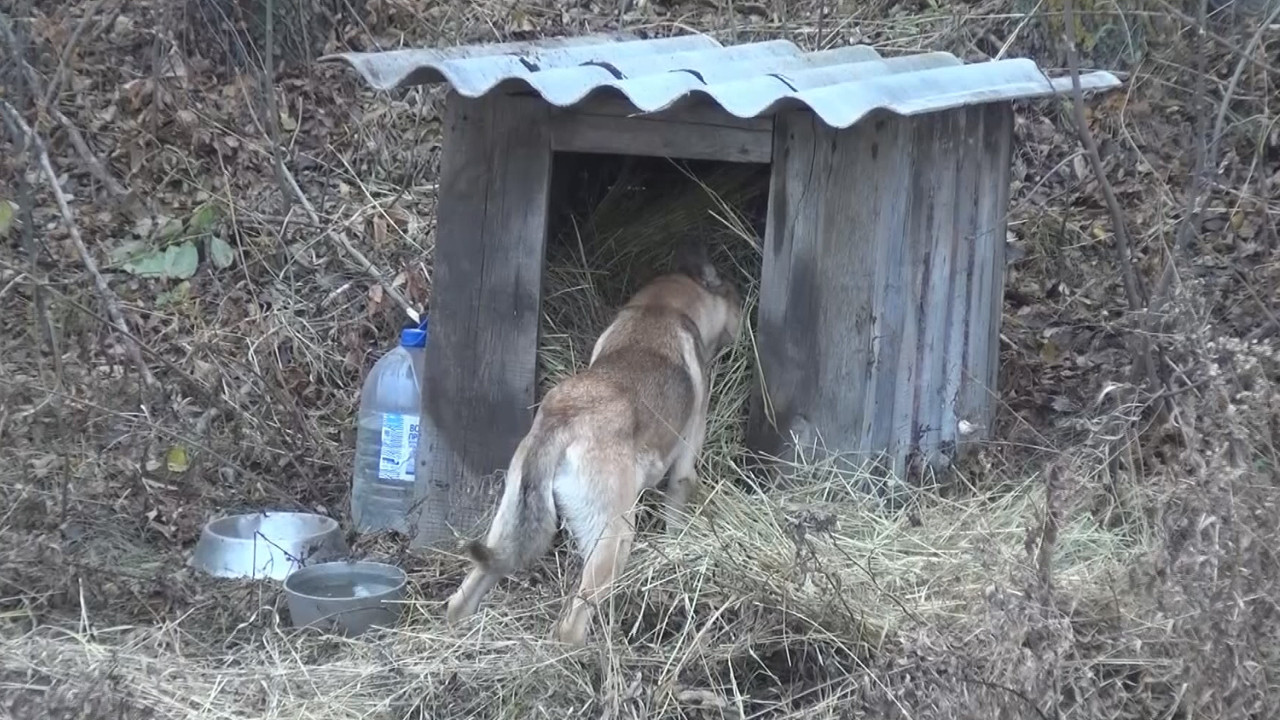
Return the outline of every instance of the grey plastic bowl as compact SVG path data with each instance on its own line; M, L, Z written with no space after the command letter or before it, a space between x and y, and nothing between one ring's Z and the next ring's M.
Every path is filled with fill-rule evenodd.
M387 564L363 561L339 561L314 565L295 571L284 580L284 588L293 625L300 627L315 627L351 636L359 635L376 626L392 627L399 616L408 576L400 568Z
M224 517L210 521L203 530L189 564L217 577L282 580L297 569L312 564L340 559L348 556L348 548L337 521L321 515L292 512L261 512Z

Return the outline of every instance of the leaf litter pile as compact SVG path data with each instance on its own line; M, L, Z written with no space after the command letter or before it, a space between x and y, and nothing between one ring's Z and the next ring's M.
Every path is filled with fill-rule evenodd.
M743 408L755 378L751 332L721 360L695 522L679 542L646 530L587 650L570 654L547 637L577 568L565 548L500 586L475 621L452 631L442 624L442 602L466 569L460 558L414 556L401 536L359 538L356 553L399 563L411 573L410 597L397 629L352 641L291 629L277 585L209 580L184 565L209 515L268 507L328 513L345 523L359 381L406 320L400 301L429 310L441 91L429 87L374 95L342 69L307 62L316 52L509 40L617 28L653 35L700 30L729 43L785 37L809 49L864 41L887 53L944 49L971 61L1028 55L1047 68L1066 68L1063 0L956 3L632 3L626 6L559 0L514 4L375 0L323 4L206 0L178 3L79 0L0 3L6 39L0 99L37 133L76 231L72 234L36 148L5 110L6 149L0 163L0 634L0 710L15 718L447 718L522 717L1263 718L1277 714L1277 437L1280 324L1280 147L1276 18L1264 3L1209 3L1205 33L1195 32L1200 3L1080 3L1074 12L1082 65L1127 72L1123 90L1086 102L1086 121L1121 209L1145 312L1127 307L1103 185L1080 145L1068 98L1018 105L996 438L958 468L946 489L900 514L884 512L856 491L861 479L820 465L796 467L765 488L751 478L741 447ZM760 170L678 166L654 160L579 182L559 207L544 283L540 387L580 367L613 308L663 260L681 233L716 239L717 259L753 304L760 264ZM1159 385L1143 385L1135 358L1149 359ZM281 13L265 31L262 8ZM264 57L275 75L264 94Z

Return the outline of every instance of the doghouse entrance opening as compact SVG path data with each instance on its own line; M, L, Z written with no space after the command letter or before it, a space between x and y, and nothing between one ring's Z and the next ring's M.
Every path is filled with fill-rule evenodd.
M648 280L670 269L673 252L685 240L704 240L720 274L737 285L746 303L746 327L755 327L755 305L761 269L761 250L768 204L769 168L767 164L678 160L664 158L556 152L553 163L547 248L544 269L537 400L556 382L586 366L594 342L624 302ZM740 446L751 387L757 382L750 332L745 328L740 342L722 356L715 375L706 454Z

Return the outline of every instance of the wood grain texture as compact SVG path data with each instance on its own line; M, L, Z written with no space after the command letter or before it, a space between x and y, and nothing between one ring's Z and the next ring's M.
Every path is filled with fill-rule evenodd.
M960 402L967 337L970 318L969 278L973 269L981 154L985 146L981 137L982 120L985 112L982 107L971 107L957 114L957 137L960 144L955 190L952 242L952 271L950 281L946 347L943 370L942 402L940 426L940 443L944 452L948 450L958 457L963 443L968 439L959 433Z
M944 427L955 428L954 405L947 402L945 395L947 357L953 350L947 343L949 325L954 320L950 312L954 305L956 221L956 190L962 144L960 133L964 111L941 113L930 117L934 149L925 235L917 240L925 249L926 261L921 269L923 279L918 312L921 330L917 347L918 378L913 412L912 433L926 466L936 467L948 464L952 458L951 446L944 443Z
M768 163L772 156L772 137L769 131L708 125L676 121L662 121L644 117L617 117L570 112L557 113L552 126L552 145L556 151L647 156L735 162Z
M979 144L975 166L974 213L971 270L966 273L967 309L961 385L956 416L979 428L969 440L977 440L987 437L994 414L999 365L999 327L1003 305L1003 290L1005 270L1005 250L1012 141L1012 107L1001 102L973 108L980 114L979 126L968 132Z
M446 105L431 310L431 336L426 351L423 426L419 444L415 547L451 546L458 536L476 537L491 512L500 483L496 473L505 468L517 444L532 422L552 151L545 104L496 95L474 100L451 94Z
M899 264L900 243L881 243L880 237L901 237L901 205L906 195L905 142L901 123L879 116L843 132L832 130L804 111L776 117L774 162L758 315L758 351L763 388L753 399L749 443L754 449L772 454L817 451L865 452L877 450L865 439L868 427L888 435L878 424L865 422L865 405L875 406L875 366L885 338L875 332L883 323L877 293L884 293L884 267ZM892 336L888 345L896 352Z
M784 113L775 118L774 148L760 292L757 308L757 348L761 386L752 397L748 436L751 447L768 454L781 454L785 444L803 450L814 443L809 420L800 411L815 404L815 384L819 380L813 344L818 330L817 283L813 273L820 240L817 221L823 198L814 188L822 188L832 158L825 150L831 134L809 112Z
M1002 308L1003 242L1008 191L1011 111L1007 104L993 104L905 118L880 113L847 130L833 131L802 111L775 118L774 165L759 306L758 349L762 387L752 400L748 439L751 449L789 459L799 450L866 461L879 457L901 478L910 466L946 466L957 456L958 422L967 411L989 421L998 355L998 327Z

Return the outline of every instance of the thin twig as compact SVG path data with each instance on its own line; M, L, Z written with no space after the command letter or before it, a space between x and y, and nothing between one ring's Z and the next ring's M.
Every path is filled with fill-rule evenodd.
M44 288L45 278L39 267L39 252L35 237L33 192L27 172L31 164L28 152L30 145L19 127L6 116L5 125L9 128L18 156L18 168L17 197L22 228L21 232L23 248L27 251L30 276L33 281L32 294L38 328L36 334L43 334L53 365L55 380L60 387L63 379L62 360L51 318L48 298ZM18 59L24 56L26 36L19 27L18 38L10 45L14 61L12 85L18 105L22 107L33 90L24 79Z
M1195 137L1193 143L1197 153L1196 168L1189 180L1187 210L1177 232L1175 243L1175 253L1163 270L1156 293L1152 300L1152 314L1156 313L1169 298L1169 292L1176 275L1176 260L1179 254L1185 254L1200 222L1209 188L1211 175L1216 173L1219 154L1227 114L1244 71L1270 25L1280 18L1280 2L1264 22L1260 24L1245 47L1228 83L1218 107L1213 128L1206 134L1204 126L1205 108L1201 107L1205 92L1204 78L1206 74L1203 43L1196 49L1197 65L1193 102L1196 121ZM1202 0L1199 20L1202 29L1207 15L1206 3Z
M129 190L120 183L91 149L76 125L54 105L46 102L42 107L67 132L68 136L90 173L114 195L123 198L131 196ZM34 68L15 50L12 55L12 60L17 68L22 74L33 97L39 94L39 77ZM0 12L0 37L8 47L17 49L18 44L9 19Z
M53 106L60 91L68 62L77 44L92 18L94 18L105 0L96 0L86 9L83 16L77 25L62 52L57 66L44 95L42 105L49 107Z
M301 205L312 223L318 226L322 225L321 217L303 192L295 177L284 162L276 128L278 117L275 109L274 92L274 0L268 0L265 9L266 14L264 71L262 85L266 116L259 125L267 136L273 164L286 204L292 194ZM384 279L381 271L342 234L330 228L324 234L332 238L353 258L363 271L379 282L385 293L397 303L416 324L421 317L405 296Z
M1195 235L1195 230L1199 225L1205 191L1209 183L1209 175L1216 172L1215 164L1210 162L1206 128L1207 114L1204 107L1206 92L1206 65L1204 39L1206 32L1207 0L1201 0L1195 27L1196 41L1193 51L1196 57L1196 65L1190 109L1193 120L1193 168L1187 179L1186 194L1186 207L1175 235L1173 251L1164 265L1149 312L1154 316L1159 313L1168 299L1177 273L1178 258L1185 253ZM1224 103L1230 103L1230 93L1224 97Z
M1173 5L1167 0L1155 0L1159 5L1168 12L1183 21L1195 25L1204 36L1228 52L1265 71L1280 74L1280 67L1250 56L1243 51L1236 42L1216 34L1209 30L1205 21L1207 14L1202 8L1199 19L1194 18ZM1265 22L1261 27L1266 28Z
M408 316L415 322L419 321L419 314L404 295L383 278L381 270L375 265L348 240L343 233L328 229L324 234L334 239L360 265L362 270L379 282L388 296L401 306ZM318 214L297 183L296 178L281 161L278 170L289 189L296 197L313 223L318 225L322 222Z
M1097 179L1112 221L1115 238L1115 248L1123 285L1130 311L1139 312L1144 306L1140 282L1133 267L1130 237L1123 212L1105 172L1095 140L1086 119L1080 75L1072 0L1064 0L1063 15L1067 44L1067 58L1072 85L1073 115L1085 154Z
M1063 19L1067 43L1067 59L1072 85L1073 116L1082 145L1105 201L1113 226L1116 259L1130 312L1137 313L1143 312L1145 292L1133 264L1131 242L1124 214L1103 166L1095 139L1086 119L1080 73L1072 0L1063 0ZM1150 340L1144 333L1132 338L1131 345L1137 372L1149 383L1152 392L1158 391L1160 386L1156 372L1153 352Z
M45 143L36 131L27 124L16 110L6 101L0 98L0 108L18 128L22 130L37 153L37 158L57 203L62 219L83 263L93 279L95 287L115 329L122 335L124 346L138 370L145 385L153 388L157 383L142 357L139 345L134 341L126 323L117 298L100 272L78 229L66 197L59 184L57 175L49 159Z

